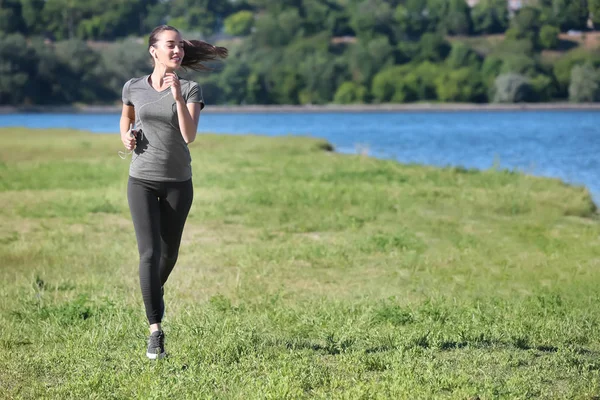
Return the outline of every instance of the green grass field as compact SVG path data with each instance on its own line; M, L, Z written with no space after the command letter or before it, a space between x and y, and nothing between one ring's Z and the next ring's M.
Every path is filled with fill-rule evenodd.
M600 220L588 192L555 180L532 177L515 171L425 167L327 151L327 143L314 138L202 135L192 145L195 199L184 235L179 262L164 290L167 307L164 325L168 357L155 363L145 358L147 327L138 283L137 250L126 198L128 163L116 156L121 147L118 136L65 130L0 129L0 346L0 397L76 399L173 398L265 399L512 398L599 398L600 386Z

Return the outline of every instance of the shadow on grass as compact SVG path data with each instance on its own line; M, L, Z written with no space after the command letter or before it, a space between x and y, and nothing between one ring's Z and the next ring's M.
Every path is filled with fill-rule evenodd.
M575 41L564 39L559 39L559 42L557 47L556 50L563 51L568 51L573 49L579 46L579 44Z

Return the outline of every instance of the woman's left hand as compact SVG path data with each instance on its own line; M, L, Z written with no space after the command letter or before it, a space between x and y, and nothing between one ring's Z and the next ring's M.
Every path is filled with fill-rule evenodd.
M175 73L166 73L163 79L164 84L169 85L171 89L171 92L173 96L176 101L182 100L183 98L181 91L180 81Z

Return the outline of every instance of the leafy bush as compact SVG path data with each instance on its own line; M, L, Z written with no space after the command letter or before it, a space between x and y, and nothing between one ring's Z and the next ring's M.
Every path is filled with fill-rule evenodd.
M559 41L558 36L560 32L559 28L551 25L543 25L539 33L539 42L541 47L545 49L554 49L558 47Z
M393 13L388 1L384 0L362 0L355 5L356 12L351 13L350 24L356 35L362 40L368 40L377 35L386 34L391 32L393 21Z
M475 33L492 34L505 32L508 26L509 22L508 8L506 6L506 0L480 0L471 10L471 16L473 23L473 29Z
M102 65L101 71L105 83L113 92L120 95L123 85L128 79L150 73L152 69L149 55L144 44L138 41L129 39L113 43L99 52L101 65Z
M457 68L473 66L478 67L481 63L481 59L477 53L467 45L461 42L453 42L452 45L451 50L446 60L447 65L451 68Z
M472 31L472 23L469 6L467 4L464 0L444 0L442 1L448 5L447 14L442 16L440 25L450 34L467 35Z
M450 52L451 46L441 35L432 33L426 33L421 38L419 42L420 51L416 58L416 61L432 61L436 62L444 60Z
M537 74L538 66L536 60L528 56L519 54L512 54L508 55L504 58L500 72L504 74L512 73L519 74L531 77Z
M532 102L568 97L573 67L590 61L594 69L600 67L600 53L583 49L570 52L554 61L553 67L542 64L540 48L558 48L558 27L579 27L589 14L594 22L600 18L600 0L544 0L529 2L510 19L510 30L506 0L481 0L470 10L464 0L361 0L324 2L317 0L195 2L191 0L107 0L103 3L57 0L7 0L0 9L0 29L28 34L43 33L47 38L26 37L0 38L0 68L4 76L0 81L0 101L6 104L112 103L118 101L124 80L150 72L143 39L113 40L131 35L144 36L157 24L169 23L178 27L185 38L200 38L229 48L230 56L217 73L206 76L190 71L182 73L188 78L204 82L219 93L208 93L213 102L239 104L287 104L341 102L400 102L420 100L476 101L497 96L497 76L515 74L527 77ZM505 40L487 37L447 41L444 35L478 33L505 33ZM83 42L83 38L108 40L112 42ZM221 32L240 37L222 37ZM575 82L573 92L580 93Z
M599 26L600 28L600 0L588 0L589 9L590 15L590 17L597 30Z
M577 65L573 67L571 74L571 81L569 87L569 100L575 102L595 102L600 101L600 69L597 69L589 62L583 65Z
M404 78L409 72L411 67L407 65L391 67L380 72L373 78L371 93L375 102L380 103L387 102L402 103L408 101L415 101L418 97L417 93L408 85Z
M495 89L493 98L493 102L498 103L514 103L531 101L533 97L533 91L529 80L523 75L512 73L507 74L503 74L497 77L495 81Z
M67 92L69 102L75 102L79 101L87 103L95 103L100 99L109 97L112 93L105 85L102 78L103 74L101 58L99 53L87 45L85 41L74 39L57 43L55 49L57 57L66 68L57 78L61 86L71 89Z
M583 30L587 28L586 25L590 11L587 4L590 0L583 1L579 0L553 0L551 6L546 8L551 9L551 20L552 24L560 27L561 31L567 31L572 29L577 30Z
M435 81L438 97L440 101L461 102L482 102L485 98L485 91L479 73L476 69L467 67L448 71L438 76Z
M506 33L507 39L529 39L532 43L537 44L538 35L541 27L540 16L541 18L541 11L537 8L526 6L521 8L511 20L510 24L510 28Z
M416 68L412 68L409 73L406 74L404 81L407 88L409 88L409 92L415 94L417 99L422 100L433 100L437 99L437 96L435 80L440 75L442 68L440 64L436 64L426 61L417 65Z
M25 38L19 34L2 35L0 32L0 104L16 104L23 101L27 90L28 82L30 77L35 74L35 67L38 61L35 54L29 50Z
M367 100L367 89L363 86L353 82L345 82L338 88L334 96L334 103L340 104L363 103Z
M562 97L567 97L569 85L571 78L571 74L574 66L578 65L582 65L588 62L592 64L597 69L600 65L600 55L598 54L591 53L582 49L578 49L570 51L556 61L553 66L553 74L556 78L558 86L559 94Z
M532 97L531 101L541 102L550 101L556 93L556 85L554 80L549 76L543 74L539 74L529 79L532 90Z
M494 91L495 79L500 73L502 66L503 61L501 57L494 55L488 55L484 60L481 69L481 80L487 91L489 93Z

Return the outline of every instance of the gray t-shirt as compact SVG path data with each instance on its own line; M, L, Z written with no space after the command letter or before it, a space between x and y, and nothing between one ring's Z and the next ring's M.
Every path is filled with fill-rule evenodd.
M129 175L135 178L156 181L185 181L191 178L192 174L190 152L180 131L176 104L169 87L159 93L149 83L149 75L138 78L133 78L125 83L122 93L123 104L134 106L135 110L135 129L141 129L142 133L138 138L130 166ZM198 102L203 107L199 86L196 82L180 79L182 95L186 103Z

